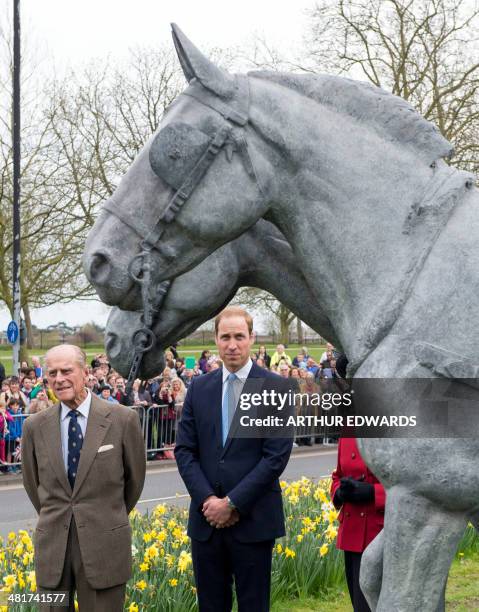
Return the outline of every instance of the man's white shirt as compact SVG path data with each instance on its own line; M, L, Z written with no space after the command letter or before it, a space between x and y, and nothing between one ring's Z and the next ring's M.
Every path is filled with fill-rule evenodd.
M68 415L71 409L62 402L61 403L61 410L60 419L61 435L62 449L65 469L68 473L68 431L70 419ZM77 421L82 433L83 439L85 438L88 418L91 405L91 393L87 389L87 396L83 402L76 408L78 414Z
M247 363L243 367L237 371L235 373L237 377L233 384L234 394L234 405L236 406L243 389L246 380L251 370L253 363L251 359L248 359ZM226 388L226 380L231 373L223 364L222 373L222 401L223 401Z

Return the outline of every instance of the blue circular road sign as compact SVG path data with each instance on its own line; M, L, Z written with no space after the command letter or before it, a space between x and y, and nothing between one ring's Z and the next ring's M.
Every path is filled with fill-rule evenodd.
M19 329L17 324L15 321L11 321L8 325L7 330L7 338L10 344L15 344L17 341L19 333Z

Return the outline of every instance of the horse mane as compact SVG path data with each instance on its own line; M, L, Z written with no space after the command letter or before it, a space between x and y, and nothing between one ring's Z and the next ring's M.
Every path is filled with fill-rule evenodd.
M367 82L353 80L348 78L323 74L300 74L265 71L251 71L248 76L273 82L290 89L319 103L330 107L333 111L345 113L363 123L367 123L383 137L393 142L411 147L429 163L443 157L450 158L453 153L453 147L434 124L425 119L405 100Z

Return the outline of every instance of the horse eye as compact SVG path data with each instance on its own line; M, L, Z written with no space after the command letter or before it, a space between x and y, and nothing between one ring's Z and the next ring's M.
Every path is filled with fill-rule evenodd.
M167 184L175 189L179 189L187 176L192 170L208 147L210 137L200 130L180 122L168 125L159 132L153 141L149 153L149 159L152 170Z

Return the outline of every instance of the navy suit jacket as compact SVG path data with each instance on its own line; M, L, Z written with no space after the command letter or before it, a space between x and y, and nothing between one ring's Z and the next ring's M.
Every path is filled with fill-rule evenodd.
M207 541L215 528L208 524L201 511L203 503L208 496L213 495L220 497L229 496L235 504L240 514L240 521L229 528L236 539L242 542L259 542L283 536L285 532L282 498L279 477L287 465L292 448L293 438L238 438L229 436L224 447L222 441L222 369L212 372L193 379L186 396L181 419L178 425L175 455L180 474L192 499L188 525L188 536L200 541ZM243 388L243 393L255 393L265 389L274 389L280 392L287 392L291 387L291 379L285 379L254 364ZM234 429L234 424L241 412L238 407L230 432Z

